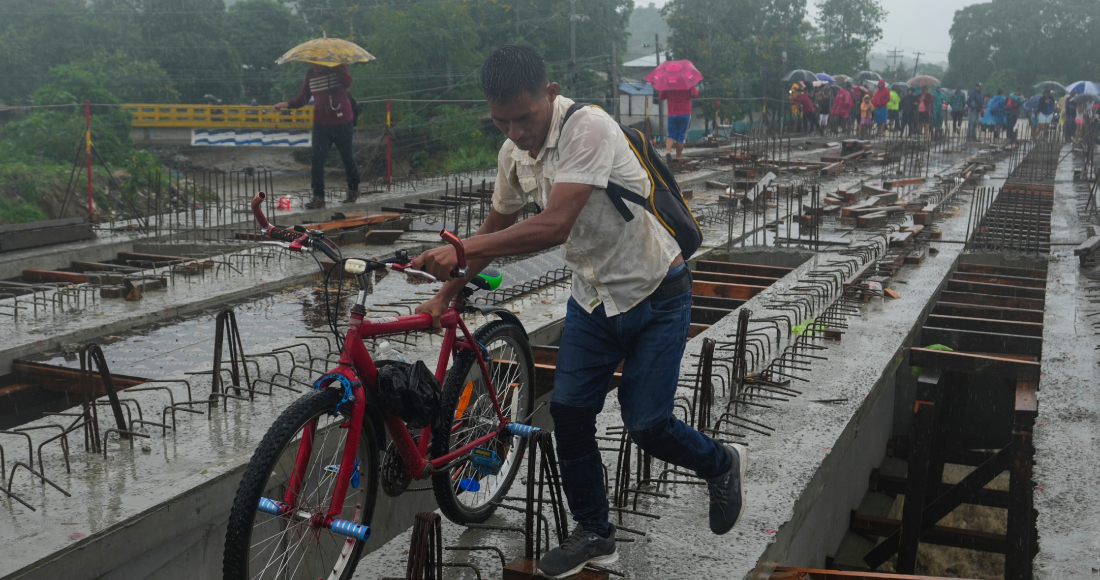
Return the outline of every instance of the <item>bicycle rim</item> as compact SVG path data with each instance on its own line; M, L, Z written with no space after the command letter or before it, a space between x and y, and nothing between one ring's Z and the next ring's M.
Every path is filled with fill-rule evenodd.
M518 435L494 438L481 446L495 452L502 462L496 474L483 473L473 462L466 462L452 470L448 477L452 492L461 509L472 512L482 510L500 498L511 484L521 456L519 452L523 440ZM491 338L485 345L489 352L487 359L491 382L495 386L502 413L511 422L522 422L529 412L531 392L529 360L526 356L524 347L516 338L507 334L500 334ZM478 438L493 432L499 424L490 394L479 366L471 360L454 412L455 419L452 425L449 449L454 450Z
M277 516L255 511L249 537L247 577L252 580L314 580L321 578L333 580L350 578L364 542L347 538L311 523L310 515L328 513L350 422L345 412L333 417L334 404L317 404L311 412L305 414L293 437L285 444L270 464L267 478L262 487L262 497L284 503L288 485L296 471L301 475L302 483L291 515ZM367 428L361 434L357 457L359 477L352 476L354 485L349 485L342 512L336 518L369 525L373 510L376 491L376 450L371 451L375 441ZM297 471L296 460L303 432L316 422L311 453L303 469Z

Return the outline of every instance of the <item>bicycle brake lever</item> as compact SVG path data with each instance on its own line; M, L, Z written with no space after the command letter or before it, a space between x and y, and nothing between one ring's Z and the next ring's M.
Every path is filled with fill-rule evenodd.
M414 275L422 277L432 282L438 282L438 279L429 273L418 270L412 269L411 264L386 264L391 269L409 275Z
M288 250L291 250L290 244L285 242L271 241L263 241L258 243L261 245L266 245L273 246Z

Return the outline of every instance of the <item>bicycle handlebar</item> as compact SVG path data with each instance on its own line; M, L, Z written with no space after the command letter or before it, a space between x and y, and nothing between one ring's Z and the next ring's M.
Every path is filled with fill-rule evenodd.
M303 226L294 226L294 230L290 230L273 226L266 217L261 207L263 202L267 197L266 192L260 191L254 197L251 202L251 208L254 216L261 229L262 233L275 240L290 242L290 251L300 251L304 247L311 247L319 250L332 260L338 262L340 258L327 243L313 243L315 239L323 239L323 232L310 232ZM441 238L454 247L458 263L458 267L451 272L451 276L457 278L467 278L469 271L467 265L463 242L454 234L444 229L440 231ZM376 263L381 264L393 264L397 263L393 258ZM415 270L409 273L422 274Z

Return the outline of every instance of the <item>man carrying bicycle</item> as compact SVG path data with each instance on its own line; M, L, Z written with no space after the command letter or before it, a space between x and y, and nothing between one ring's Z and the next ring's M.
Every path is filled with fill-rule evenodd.
M691 276L676 241L651 212L636 211L636 219L624 220L606 192L610 180L634 192L650 192L650 179L614 119L595 107L583 107L562 124L573 101L559 95L559 84L549 82L543 58L530 46L504 46L490 55L481 67L481 84L496 126L509 137L498 154L498 175L490 214L475 236L464 241L471 276L487 266L493 258L536 252L564 243L564 259L574 273L556 371L551 406L564 491L577 526L567 540L544 556L538 568L546 577L561 578L577 573L586 563L607 564L617 560L614 525L609 522L601 455L596 442L596 415L602 410L613 372L624 361L618 396L624 421L635 443L656 458L694 471L709 484L711 530L717 534L728 533L743 512L746 453L742 446L724 446L673 417L672 409L690 322ZM458 264L454 248L447 246L424 252L412 266L447 280ZM416 309L438 319L467 281L453 278L431 299ZM531 200L544 210L517 224L519 211Z

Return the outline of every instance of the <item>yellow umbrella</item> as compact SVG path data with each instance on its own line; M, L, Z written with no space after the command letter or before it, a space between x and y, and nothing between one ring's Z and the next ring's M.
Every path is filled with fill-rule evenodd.
M302 61L325 66L336 66L342 64L364 63L377 59L375 57L354 43L340 39L326 37L305 42L291 49L276 60L276 64L284 64L291 61Z

